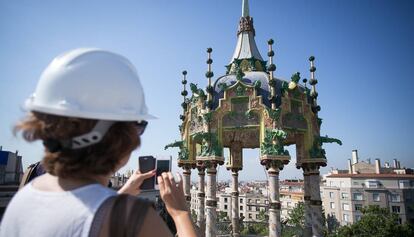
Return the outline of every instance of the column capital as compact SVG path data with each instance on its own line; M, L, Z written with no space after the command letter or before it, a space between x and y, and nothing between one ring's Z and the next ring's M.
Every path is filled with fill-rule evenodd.
M265 165L266 170L269 170L270 173L272 169L274 171L272 172L277 172L277 173L281 170L283 170L284 164L284 162L279 160L261 160L261 163L264 167Z
M197 166L194 164L186 163L184 164L180 164L182 165L178 166L184 170L190 170L195 168Z
M200 175L204 175L205 173L206 167L204 166L197 166L198 174Z
M240 168L231 168L232 174L234 176L238 176L238 172L242 169Z
M208 160L210 161L205 161L203 162L204 166L207 170L212 169L216 169L219 164L219 162L212 160Z
M300 167L302 167L304 176L309 175L318 175L320 174L319 169L320 169L320 165L319 165L315 163L305 163Z

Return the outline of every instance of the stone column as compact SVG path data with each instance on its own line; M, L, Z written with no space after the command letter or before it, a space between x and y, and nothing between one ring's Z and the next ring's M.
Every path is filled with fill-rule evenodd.
M200 229L200 233L204 234L205 232L205 183L205 167L203 166L198 166L198 177L199 175L198 191L197 195L198 201L198 207L197 224Z
M312 217L310 201L311 201L311 189L309 172L304 167L303 171L304 181L304 220L304 237L311 237L312 235Z
M269 194L270 199L269 208L269 237L281 237L281 232L280 211L281 207L279 193L279 167L271 162L269 166L268 164L269 189L270 193Z
M239 201L238 182L238 169L232 169L232 179L233 177L232 184L232 193L231 191L232 199L232 206L231 215L232 227L233 237L239 237L240 235L239 216Z
M213 161L207 161L206 167L207 177L207 183L206 204L205 202L206 208L206 232L205 236L208 237L215 237L217 232L217 228L216 224L217 216L216 210L217 206L216 195L216 175L217 169L216 171L217 164Z
M184 171L183 172L183 179L184 177L183 183L184 193L188 206L191 207L191 192L190 194L191 188L191 167L186 165L185 165L182 167Z
M315 165L309 167L309 173L310 193L311 197L310 204L312 216L312 232L314 237L323 237L323 227L324 223L323 222L322 203L320 193L320 185L319 166Z

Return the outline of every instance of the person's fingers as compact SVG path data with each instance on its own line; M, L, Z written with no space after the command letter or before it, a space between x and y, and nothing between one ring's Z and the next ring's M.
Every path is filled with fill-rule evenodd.
M158 184L160 191L160 192L161 197L164 193L165 189L164 181L162 177L160 176L158 176L157 179L158 180Z
M170 188L171 188L171 183L169 177L168 179L168 174L164 172L164 173L161 174L162 178L164 181L164 186L166 190Z
M179 180L177 187L180 191L184 193L183 180L182 176L181 174L177 172L177 176Z
M154 170L141 174L142 179L147 179L155 175L156 172Z
M177 188L176 183L174 177L171 172L168 172L168 177L170 181L171 185L172 188L175 189Z
M136 170L135 173L135 174L139 174L137 175L141 174L140 170Z

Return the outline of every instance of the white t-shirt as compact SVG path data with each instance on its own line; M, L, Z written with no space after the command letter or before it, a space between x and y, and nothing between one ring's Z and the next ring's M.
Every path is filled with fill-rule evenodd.
M116 195L115 191L99 184L91 184L70 191L60 192L52 192L37 190L29 183L13 197L7 208L2 220L0 227L0 237L56 237L77 236L88 237L90 228L94 215L101 204L110 196Z

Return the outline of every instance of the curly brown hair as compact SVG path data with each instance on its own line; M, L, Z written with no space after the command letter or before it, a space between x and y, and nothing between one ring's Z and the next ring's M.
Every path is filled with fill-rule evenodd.
M95 175L107 175L114 171L120 164L122 159L125 159L135 149L140 145L140 139L134 122L115 122L108 131L99 143L80 149L65 149L55 152L51 152L45 148L45 155L42 161L42 164L48 173L64 178L86 178ZM90 132L96 124L97 120L70 117L66 117L35 112L32 112L22 121L15 126L14 133L21 132L25 140L31 142L39 139L45 141L50 139L61 140L65 140Z

